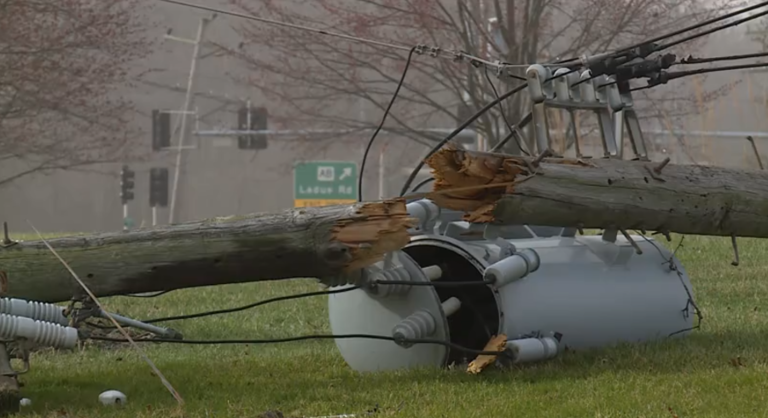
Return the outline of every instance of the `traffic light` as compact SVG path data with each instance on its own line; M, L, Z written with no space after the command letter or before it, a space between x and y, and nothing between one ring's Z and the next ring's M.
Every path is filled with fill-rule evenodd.
M156 109L152 111L152 147L153 151L158 151L164 148L170 147L171 135L171 114Z
M169 170L166 168L152 168L150 171L149 197L150 207L168 207L169 176Z
M250 108L250 127L248 121L249 108L243 107L238 110L238 130L267 130L268 113L265 107ZM238 136L238 149L250 149L261 150L267 148L267 134L255 134L253 135L242 135Z
M127 165L123 165L121 173L121 199L124 206L129 201L134 200L134 195L133 191L135 184L135 172L131 170Z

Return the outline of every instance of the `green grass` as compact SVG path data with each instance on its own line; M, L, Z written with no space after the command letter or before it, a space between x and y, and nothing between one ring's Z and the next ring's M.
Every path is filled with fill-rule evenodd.
M349 370L330 341L251 346L208 346L144 345L148 354L185 399L184 417L254 417L267 410L280 410L295 417L362 412L378 404L386 413L404 405L397 417L755 417L768 416L768 318L764 301L768 295L768 269L764 260L768 252L768 241L740 239L741 267L731 267L732 253L729 239L688 237L678 255L693 280L695 296L705 315L703 328L687 338L655 343L565 354L553 360L508 371L492 369L473 377L460 370L419 370L361 375ZM127 349L108 350L89 347L80 352L59 354L44 352L33 355L31 372L22 377L24 395L33 400L33 406L23 411L23 416L118 417L163 417L175 415L175 401L134 351ZM173 323L189 339L255 338L329 332L324 297L270 305L236 314ZM242 304L273 296L318 289L310 280L281 283L241 285L179 291L154 299L112 298L102 300L109 310L140 318L186 313ZM128 404L122 408L102 407L97 400L99 392L115 388L128 395ZM745 366L737 367L730 361L738 356Z

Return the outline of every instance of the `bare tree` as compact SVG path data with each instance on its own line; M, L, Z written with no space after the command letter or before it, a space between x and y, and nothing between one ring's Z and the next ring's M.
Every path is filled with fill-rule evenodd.
M416 0L317 0L310 3L293 0L263 0L259 2L233 0L243 11L269 18L402 45L428 45L465 53L487 60L521 64L511 75L522 76L528 64L584 54L594 54L628 45L658 34L675 30L712 16L720 7L696 0L475 0L455 2ZM281 104L283 119L290 120L291 127L326 127L356 129L373 127L379 120L362 120L356 110L364 105L384 111L403 70L406 51L385 46L355 43L316 34L249 22L236 27L244 40L240 47L227 49L250 68L251 76L245 81L261 90L271 104ZM388 127L420 142L434 140L436 136L417 131L417 127L456 127L465 117L520 82L509 77L497 78L492 69L477 68L465 59L459 63L425 54L413 56L409 72L389 119ZM474 126L492 144L507 134L507 123L515 123L529 110L526 94L519 94L480 118ZM637 107L650 109L648 117L656 117L660 108L667 117L676 117L690 110L683 103L692 103L692 95L681 94L679 89L665 89L663 94L637 94ZM696 42L678 46L679 55L691 53ZM514 143L506 152L519 152Z
M125 87L144 71L131 64L150 53L151 41L146 37L149 24L147 18L147 2L139 0L0 0L0 162L3 168L0 186L34 172L80 167L92 163L113 161L125 155L125 143L136 135L129 122L135 114L132 104L120 97L118 89Z

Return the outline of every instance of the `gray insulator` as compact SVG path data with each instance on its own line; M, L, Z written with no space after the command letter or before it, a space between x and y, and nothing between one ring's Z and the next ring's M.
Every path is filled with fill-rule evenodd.
M319 279L322 284L331 288L339 286L352 285L358 285L364 282L364 278L367 273L367 269L360 269L355 271L343 274L332 276L327 276Z
M411 285L399 284L380 284L375 281L411 281L412 279L408 270L404 267L393 267L379 272L373 276L375 293L378 296L389 296L406 294L410 289Z
M64 326L68 325L68 321L63 312L64 308L53 304L30 301L12 298L0 298L0 313L4 314L30 318L34 320L56 323Z
M428 199L421 199L407 204L406 209L409 215L410 216L418 220L418 225L415 229L422 231L429 229L432 225L439 217L441 213L440 208Z
M525 277L529 274L538 270L540 263L540 259L537 252L532 249L524 249L516 253L493 264L486 269L484 275L486 279L491 280L496 288L500 288L514 281L519 280Z
M550 359L556 356L559 351L559 343L555 338L549 337L543 337L541 338L527 338L507 341L507 350L511 351L513 355L513 363L523 363L539 361Z
M70 327L65 327L54 323L37 321L29 318L0 314L0 338L8 340L13 340L22 338L39 345L57 348L71 348L76 345L79 337L77 329Z
M393 329L392 334L398 344L404 347L409 347L413 344L402 340L408 340L421 339L430 336L435 332L436 324L434 317L427 310L421 310L412 314L398 324Z

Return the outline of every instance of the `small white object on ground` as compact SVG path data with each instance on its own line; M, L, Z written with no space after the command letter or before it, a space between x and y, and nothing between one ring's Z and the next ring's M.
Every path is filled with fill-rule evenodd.
M31 406L32 402L29 398L22 398L20 401L20 406Z
M99 401L104 405L118 405L123 404L127 401L127 396L119 391L113 390L109 390L104 392L99 395Z

